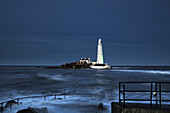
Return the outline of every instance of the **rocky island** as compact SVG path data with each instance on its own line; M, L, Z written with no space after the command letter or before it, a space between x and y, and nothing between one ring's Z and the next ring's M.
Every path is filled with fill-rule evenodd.
M95 61L91 61L90 58L81 58L79 61L75 62L67 63L60 66L51 66L45 68L52 69L76 69L85 68L100 69L109 69L112 67L106 63L104 63L103 51L102 46L102 42L100 38L99 37L98 43L97 58L97 62Z
M67 63L60 66L49 66L45 68L52 69L75 69L86 68L90 68L91 65L96 63L96 61L93 61L93 62L89 59L91 58L81 58L79 61L75 62Z

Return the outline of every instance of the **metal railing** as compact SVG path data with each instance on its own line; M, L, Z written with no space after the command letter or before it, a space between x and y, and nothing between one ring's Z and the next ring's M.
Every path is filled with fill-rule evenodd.
M164 85L168 85L170 88L170 82L119 82L119 105L123 106L124 108L125 106L127 101L145 102L147 101L149 102L151 107L152 107L154 101L156 105L156 108L158 105L158 103L160 108L162 106L162 102L170 102L170 100L166 99L162 99L162 92L170 93L170 90L162 90L162 86ZM126 93L136 93L138 92L139 94L143 92L144 93L148 94L150 97L151 98L144 99L132 98L130 99L125 97L127 96ZM149 86L147 86L149 89L150 90L146 89L133 89L129 90L129 86L127 85L134 85L136 84L140 85L141 88L143 86L140 84L149 84ZM142 96L141 94L140 96Z
M4 105L8 103L8 102L15 101L18 105L19 103L19 101L23 99L34 98L41 98L45 101L46 101L46 97L55 97L52 99L56 100L57 98L57 96L64 96L64 99L66 99L66 93L62 93L64 94L55 94L47 95L39 96L35 96L23 97L9 100L5 101L0 103L1 107L0 105L0 112L3 112L5 107ZM10 109L12 109L12 105L14 104L10 103L9 105Z

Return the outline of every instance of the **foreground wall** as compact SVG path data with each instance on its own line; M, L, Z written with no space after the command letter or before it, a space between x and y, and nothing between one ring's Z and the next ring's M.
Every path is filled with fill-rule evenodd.
M124 108L120 106L116 103L112 102L111 105L111 107L112 113L170 113L170 107L168 111L168 109L164 110L153 108L155 109L151 108L141 108L132 106L128 107L130 106Z

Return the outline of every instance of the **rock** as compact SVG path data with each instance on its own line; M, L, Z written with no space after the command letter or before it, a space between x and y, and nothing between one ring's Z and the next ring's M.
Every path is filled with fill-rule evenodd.
M100 103L98 106L98 109L99 111L104 109L103 104L104 103Z
M36 112L31 111L33 110L28 109L24 109L17 112L18 113L38 113Z
M58 98L56 99L62 100L64 98Z
M48 112L47 108L30 108L29 106L29 108L18 111L17 113L48 113Z
M1 113L3 111L3 107L1 105L0 110Z

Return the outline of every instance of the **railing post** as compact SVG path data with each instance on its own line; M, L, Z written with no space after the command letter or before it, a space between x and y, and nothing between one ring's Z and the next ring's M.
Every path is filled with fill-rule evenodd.
M152 106L152 83L151 81L151 85L150 98L150 106Z
M56 101L56 94L54 98Z
M157 83L155 83L155 87L156 95L156 107L157 105Z
M125 85L123 83L123 101L124 103L123 104L125 108Z
M160 106L161 108L161 83L159 83L159 96Z
M12 103L10 103L10 110L12 110Z
M19 104L19 97L17 100L17 104Z
M121 100L120 93L120 87L121 83L119 81L119 106L121 104Z
M64 99L66 99L66 92L64 95Z
M44 101L46 101L46 96L44 96Z

